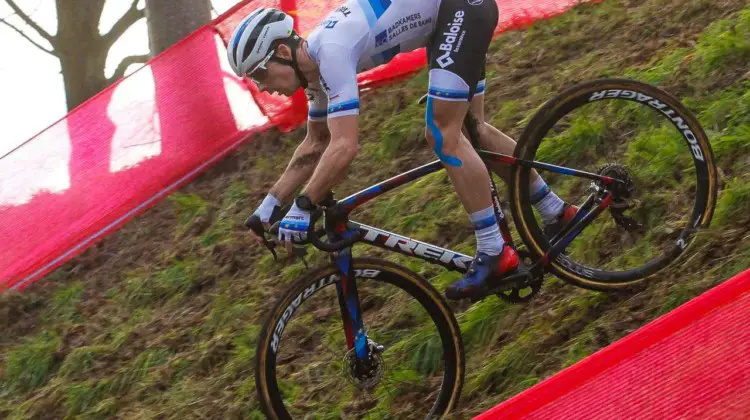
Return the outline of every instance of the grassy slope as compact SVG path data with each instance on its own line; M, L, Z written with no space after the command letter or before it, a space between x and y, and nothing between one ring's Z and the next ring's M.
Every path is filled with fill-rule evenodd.
M169 417L261 417L255 398L252 361L260 322L280 289L305 269L300 262L282 266L248 243L240 223L270 186L305 133L301 129L288 135L267 133L114 235L21 294L0 296L0 417L34 418ZM470 307L456 307L466 343L468 372L462 400L461 418L475 414L559 371L738 272L750 265L750 116L750 9L742 0L610 0L598 5L583 5L561 17L504 36L492 44L488 77L487 112L494 124L516 137L535 108L567 85L596 77L623 75L655 83L684 99L708 130L721 170L723 184L714 224L692 249L691 255L643 291L627 294L608 294L585 291L552 279L535 301L523 306L510 306L493 297ZM411 80L363 96L362 151L340 191L349 192L434 158L424 144L421 108L413 104L427 85L424 71ZM474 238L468 226L446 222L467 220L443 173L435 175L396 191L364 210L356 219L471 253ZM457 275L390 254L442 288ZM326 257L315 253L311 263L322 263Z

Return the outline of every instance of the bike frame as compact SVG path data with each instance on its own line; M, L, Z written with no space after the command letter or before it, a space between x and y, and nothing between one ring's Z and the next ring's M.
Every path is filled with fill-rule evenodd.
M391 190L444 168L443 164L438 160L403 173L346 197L335 204L336 212L345 216L333 226L327 226L327 237L338 240L349 238L359 233L360 237L358 241L432 263L453 271L466 272L473 258L467 255L363 224L348 220L348 214L361 205ZM339 268L340 281L336 283L338 297L348 349L355 349L357 359L364 361L369 359L366 331L362 318L353 265L351 246L334 254L333 259ZM612 203L612 193L605 188L590 195L581 207L575 218L549 241L552 245L545 255L531 268L545 267L560 254L571 241L604 210ZM521 166L589 179L600 182L604 187L623 182L615 178L535 161L529 161L498 153L477 149L477 153L485 162L496 162L512 166ZM515 248L507 221L501 208L494 182L490 176L493 202L503 237L506 243Z

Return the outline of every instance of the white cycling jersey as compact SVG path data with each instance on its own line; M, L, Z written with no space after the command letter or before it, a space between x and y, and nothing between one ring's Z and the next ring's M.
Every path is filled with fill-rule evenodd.
M357 73L388 62L398 53L413 50L427 45L433 30L441 0L350 0L330 14L308 37L308 51L320 69L321 79L319 85L312 80L307 94L310 99L309 119L316 120L359 113L359 102Z
M308 51L318 66L321 76L319 81L311 81L307 91L309 102L309 118L314 121L359 113L357 73L388 62L399 53L427 46L428 64L430 69L428 96L442 100L465 101L484 92L484 72L487 49L497 22L497 7L494 0L349 0L327 16L308 38Z

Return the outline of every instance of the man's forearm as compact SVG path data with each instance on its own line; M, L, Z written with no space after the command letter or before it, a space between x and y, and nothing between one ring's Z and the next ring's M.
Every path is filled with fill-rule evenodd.
M356 141L337 141L330 144L323 154L309 182L302 192L308 195L313 203L316 203L323 199L328 192L344 177L351 162L357 154L358 147Z
M270 193L279 200L283 202L289 202L297 189L306 181L311 177L325 149L325 144L317 143L305 140L296 150L289 164L283 174L270 190Z

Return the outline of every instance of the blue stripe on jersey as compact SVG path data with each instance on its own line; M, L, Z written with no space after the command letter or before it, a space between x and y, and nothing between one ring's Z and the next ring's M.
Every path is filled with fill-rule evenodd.
M316 111L312 110L309 110L309 117L315 118L319 118L326 117L327 115L327 110L320 110Z
M391 0L368 0L370 5L372 8L377 18L380 18L385 12L391 4Z
M346 101L339 104L328 107L328 114L332 114L332 113L350 110L359 108L359 101L355 99L355 100Z
M484 92L485 88L485 80L482 80L478 82L476 90L476 93L480 93Z
M382 16L391 4L391 0L359 0L359 4L365 15L367 19L369 27L372 29L376 24L378 19Z
M372 7L369 5L368 0L359 0L359 4L360 8L364 13L368 23L368 27L369 26L371 30L375 25L377 21L377 17Z
M430 87L428 93L437 97L456 98L463 98L468 99L469 95L469 91L460 91L445 89L441 89Z

